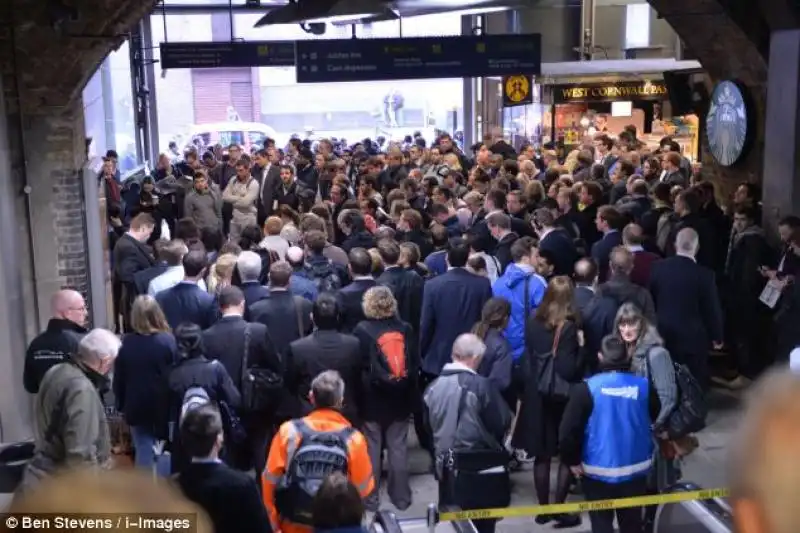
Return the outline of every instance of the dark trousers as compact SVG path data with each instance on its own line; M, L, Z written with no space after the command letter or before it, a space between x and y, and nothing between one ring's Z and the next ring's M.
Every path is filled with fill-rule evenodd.
M421 398L418 402L418 407L413 414L415 432L416 432L420 447L427 451L431 458L433 464L435 461L432 432L428 424L424 413L425 409L424 401ZM438 376L431 374L420 372L419 394L423 394L428 385L435 380Z
M647 476L641 476L632 480L615 484L607 483L587 477L582 477L582 483L585 495L587 501L594 501L610 499L619 499L645 495L647 491ZM619 529L619 533L641 533L643 524L641 507L634 508L589 512L592 529L592 533L614 533L614 518L616 514Z
M260 477L265 468L269 444L272 433L272 426L267 416L254 413L246 413L241 416L241 420L246 432L246 438L240 443L232 444L227 461L231 467L244 471L248 471L253 467L257 477L257 483L260 488Z

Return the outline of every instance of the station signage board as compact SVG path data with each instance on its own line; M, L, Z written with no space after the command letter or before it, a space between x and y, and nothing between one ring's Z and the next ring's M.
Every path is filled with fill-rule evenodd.
M292 66L295 62L295 46L293 41L232 41L228 42L166 42L160 44L160 64L162 69L211 68L256 67L279 66Z
M517 75L532 76L539 75L541 70L541 34L525 34L521 35L482 35L420 38L387 38L296 41L297 82L302 83L355 82L419 79L479 77Z

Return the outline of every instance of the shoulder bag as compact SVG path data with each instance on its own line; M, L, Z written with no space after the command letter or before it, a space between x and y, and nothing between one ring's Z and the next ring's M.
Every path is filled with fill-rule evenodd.
M270 369L255 367L250 368L248 364L249 350L251 342L251 324L247 323L244 329L244 351L242 361L241 384L242 406L244 411L264 411L275 407L281 399L284 383L282 375Z
M570 386L568 382L561 377L556 370L555 365L555 360L563 327L563 324L556 327L551 351L540 354L536 354L537 364L537 380L539 393L545 396L555 399L566 400L569 395Z
M502 508L510 505L511 491L510 474L508 468L508 452L495 442L496 449L470 450L450 450L444 454L439 489L440 506L456 506L464 510L486 508ZM468 391L462 385L456 418L456 428L460 425L463 412L466 408ZM485 429L481 433L486 434Z

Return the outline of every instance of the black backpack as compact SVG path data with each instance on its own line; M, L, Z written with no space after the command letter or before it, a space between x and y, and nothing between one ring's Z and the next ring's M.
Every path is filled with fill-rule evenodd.
M337 272L335 267L332 261L328 259L326 263L320 262L309 263L306 267L308 274L317 287L318 293L327 292L335 292L342 288L343 285L341 277Z
M250 367L248 363L249 351L251 340L251 325L246 323L244 333L244 346L242 363L241 386L242 408L248 412L262 412L275 408L283 397L284 383L282 374L271 369L256 367Z
M275 492L275 503L281 518L297 524L312 525L312 502L321 485L327 476L334 472L348 473L348 452L347 443L355 431L351 426L332 432L315 432L302 419L291 421L299 435L299 444L293 456L287 458L287 468Z
M708 411L708 407L702 387L686 366L673 361L674 372L678 398L676 406L667 421L665 429L671 439L676 439L699 431L705 428ZM645 358L649 380L652 384L650 357L649 352Z

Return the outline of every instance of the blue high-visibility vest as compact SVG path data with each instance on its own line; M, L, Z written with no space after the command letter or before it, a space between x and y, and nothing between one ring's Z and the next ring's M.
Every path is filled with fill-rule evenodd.
M593 410L587 425L584 438L583 465L584 473L587 477L608 483L620 483L647 474L651 466L654 449L649 411L649 386L646 378L623 372L605 372L588 379L587 384L593 399Z

